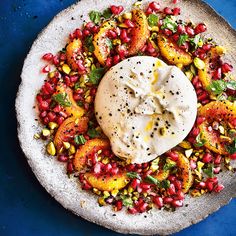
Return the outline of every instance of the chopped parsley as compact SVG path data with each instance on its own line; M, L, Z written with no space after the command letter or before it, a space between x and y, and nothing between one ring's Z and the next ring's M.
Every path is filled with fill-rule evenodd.
M54 95L53 94L52 99L64 107L70 107L72 105L68 98L68 97L67 93L59 93Z
M179 46L184 44L189 38L188 35L184 34L181 34L179 38L177 43L178 43Z
M205 169L203 169L203 172L208 176L211 178L214 176L214 172L213 171L214 167L213 164L208 164L208 167Z
M90 72L90 73L88 77L89 77L89 82L91 82L91 83L96 85L96 83L97 85L104 74L105 73L105 69L103 68L96 68L94 69Z
M93 39L93 35L90 35L86 37L84 41L85 45L87 48L89 52L93 52L94 50Z
M97 11L91 11L89 14L90 20L96 24L99 24L101 21L101 13Z
M74 139L74 141L77 145L84 144L85 144L86 140L83 135L76 135Z
M89 137L94 138L99 137L100 136L100 132L95 129L89 129L87 133L89 136Z
M145 179L146 181L152 184L158 185L159 187L160 181L159 180L150 175L147 175Z
M164 18L163 21L163 26L162 24L161 29L168 29L172 31L172 32L176 32L177 28L177 24L173 18L169 16L168 16Z

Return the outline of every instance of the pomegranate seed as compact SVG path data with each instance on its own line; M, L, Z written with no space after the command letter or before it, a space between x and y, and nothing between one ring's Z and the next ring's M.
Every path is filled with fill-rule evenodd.
M49 119L50 118L46 117L43 119L43 122L46 126L49 122Z
M155 203L158 208L162 208L164 204L163 203L163 199L159 196L153 198L153 202Z
M189 49L189 44L190 43L186 42L184 43L179 47L182 49L186 51L190 50Z
M36 99L39 103L43 101L43 99L41 95L39 94L37 94Z
M221 155L217 155L214 160L214 164L219 165L221 164Z
M54 93L54 89L52 85L48 82L45 82L44 86L48 93L50 94Z
M197 76L195 76L194 78L193 76L192 83L195 87L196 85L199 81L199 77Z
M137 209L133 207L134 208L129 208L128 211L130 214L137 214L138 212L138 210Z
M173 9L173 15L175 16L180 15L180 10L181 12L180 8L177 8L177 7Z
M208 178L207 180L208 182L212 182L214 184L218 184L218 178L216 177L212 177L214 178Z
M227 73L232 71L233 70L233 66L227 63L224 63L221 68L222 69L222 73L226 74Z
M100 174L102 170L102 167L101 162L97 162L94 166L93 171L95 174Z
M205 91L204 90L202 94L198 96L198 101L200 101L200 102L207 99L209 96L207 92Z
M109 197L105 199L106 203L111 204L113 203L114 199L111 195L110 197Z
M91 30L94 26L95 24L92 22L88 22L85 26L86 29Z
M83 36L85 36L85 37L91 34L89 30L88 29L84 29L83 32Z
M196 127L193 127L192 132L191 130L191 135L195 137L198 136L199 132L200 134L200 129Z
M199 55L198 55L201 60L207 59L205 58L207 57L206 53L199 53Z
M154 1L150 3L149 6L151 10L155 11L159 11L160 9L160 4L157 2Z
M177 31L180 35L181 34L185 33L185 29L184 25L179 24L177 27Z
M212 160L212 155L209 153L205 153L203 156L202 161L205 163L210 163Z
M230 120L230 124L235 127L236 127L236 118Z
M214 188L215 193L216 192L217 193L221 192L224 188L225 187L221 184L220 184L218 185Z
M111 67L112 65L112 58L110 57L108 57L106 61L106 65L107 67Z
M169 175L168 178L169 181L174 182L176 180L176 176L172 175Z
M179 0L173 0L173 4L175 4L179 3Z
M201 182L200 181L199 186L201 189L205 189L206 187L206 183L205 182Z
M211 48L212 47L211 44L204 44L202 47L202 49L206 52L208 52Z
M112 168L111 164L109 163L105 165L104 170L106 172L110 172Z
M196 121L197 125L199 125L203 123L206 119L206 118L202 116L198 116Z
M45 111L44 111L40 113L40 117L44 118L45 117L47 116L47 112Z
M51 53L47 53L43 55L42 59L47 61L51 61L53 58L53 54Z
M130 28L134 28L135 26L135 25L131 20L127 19L125 19L123 23L128 27Z
M49 112L47 116L48 116L50 122L53 122L56 118L56 114L53 112Z
M63 155L59 155L58 157L58 161L63 162L67 162L69 158L67 156Z
M185 194L180 190L178 190L176 194L178 195L175 197L175 200L184 200L185 196Z
M48 102L44 101L42 101L39 106L40 108L40 110L45 110L45 111L49 109L49 105Z
M74 83L78 81L78 76L71 76L70 79L71 82ZM77 91L78 93L78 88Z
M120 56L119 55L115 55L113 58L113 63L115 66L118 62L119 64L120 59Z
M116 211L120 211L122 208L123 204L122 200L118 200L115 204L115 209Z
M139 205L139 212L141 212L141 213L146 211L148 206L149 205L145 202Z
M60 58L61 61L65 61L66 59L66 54L65 53L61 53L59 58Z
M139 187L140 185L140 189L141 188L144 190L149 190L151 187L151 185L147 183L140 183Z
M148 42L146 50L148 53L152 53L155 52L155 48L153 46L150 42Z
M153 13L153 10L149 7L148 7L145 13L147 14L145 15L149 15Z
M109 30L108 33L108 37L111 39L115 39L117 37L117 33L113 30Z
M114 175L118 174L119 170L119 168L117 167L113 167L110 171L111 174Z
M182 189L182 185L181 181L177 180L176 180L173 182L175 189L179 190Z
M229 156L231 160L236 160L236 153L232 154Z
M133 171L135 169L135 165L134 164L130 164L126 166L126 169L129 171Z
M167 36L171 36L173 33L171 30L166 28L166 29L163 30L163 33Z
M178 157L178 153L172 151L168 151L167 154L168 157L173 161L177 161L179 156Z
M79 174L79 179L81 183L85 180L84 178L84 174L82 173Z
M62 109L63 108L59 105L56 105L53 110L54 112L59 113Z
M166 204L168 204L172 202L173 200L173 198L169 197L164 197L163 202Z
M221 167L215 167L213 170L214 174L219 174L219 173L221 169Z
M57 55L53 57L53 64L55 65L59 65L60 61L59 60L59 56Z
M167 193L170 195L174 195L176 192L175 185L172 183L171 183L169 188L167 189Z
M60 116L61 116L65 118L67 118L68 115L63 111L61 111L59 112Z
M93 26L91 30L93 34L94 32L94 34L97 33L99 30L99 26L95 25L96 26Z
M171 8L167 7L165 7L164 10L163 10L166 15L172 15L173 14L173 10Z
M177 33L172 36L173 40L177 42L179 38L179 35Z
M173 200L171 203L173 207L182 207L183 205L183 200Z
M194 36L195 34L194 29L189 26L187 26L185 27L186 33L190 36Z
M195 161L191 159L190 162L190 168L193 170L197 168L197 166L196 161Z
M85 179L83 182L82 189L87 190L93 189L92 188L92 187Z
M74 32L76 38L82 38L82 31L80 29L76 29Z
M213 78L216 80L221 79L222 75L222 70L220 66L215 72Z
M211 100L208 99L201 101L202 105L208 104L210 101Z
M112 14L117 15L118 15L124 10L123 6L117 6L113 5L110 7Z
M206 25L202 23L201 23L196 26L194 32L195 30L195 34L197 34L205 32L207 29Z
M73 173L74 169L73 164L72 162L68 162L67 167L67 173L69 174Z
M57 120L58 125L61 125L63 123L64 119L64 117L58 117Z
M51 66L47 65L43 67L42 71L43 73L47 73L50 72L50 67Z
M84 65L83 66L83 61L82 60L78 60L76 63L78 67L78 71L82 72L85 71L86 71L86 69Z

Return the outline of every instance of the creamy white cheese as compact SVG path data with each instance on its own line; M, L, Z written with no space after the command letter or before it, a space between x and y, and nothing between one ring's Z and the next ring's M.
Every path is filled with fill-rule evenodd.
M112 67L104 76L99 84L95 100L95 112L98 122L106 136L109 138L113 152L118 156L125 159L130 159L132 163L141 163L148 162L172 148L181 142L187 135L193 126L197 112L197 99L195 91L191 83L181 70L174 66L169 66L165 63L157 58L145 56L137 56L125 60Z

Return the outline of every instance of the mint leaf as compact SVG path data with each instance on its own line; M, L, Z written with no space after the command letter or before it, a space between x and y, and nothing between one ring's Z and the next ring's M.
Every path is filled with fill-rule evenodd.
M89 137L94 138L99 137L100 136L100 132L99 132L95 129L89 129L87 133L89 136Z
M160 183L160 181L152 176L151 175L147 175L145 179L145 181L146 181L152 184L159 185Z
M105 19L109 19L112 15L112 13L110 9L111 8L108 8L104 10L102 14L102 15Z
M54 95L53 94L52 99L61 105L65 107L70 107L72 105L67 96L67 93L59 93Z
M77 145L84 144L85 144L86 140L87 141L84 137L83 135L77 135L76 137L75 135L74 141Z
M162 24L161 29L169 29L174 32L176 32L177 28L177 23L169 16L167 16L167 17L163 19L163 26Z
M213 169L214 168L213 164L209 164L207 168L202 170L204 171L203 172L208 176L211 178L214 176Z
M188 35L184 34L180 35L180 36L177 43L178 43L179 46L183 45L188 39L189 38Z
M128 175L126 176L132 179L136 178L139 179L140 179L140 175L136 172L129 172L125 175Z
M101 13L96 11L91 11L89 14L90 20L96 24L99 24L101 20Z
M150 27L157 26L158 22L159 19L157 15L153 14L150 14L147 19L148 21L148 23Z
M96 68L94 69L90 72L90 73L88 77L89 77L89 82L91 82L91 83L96 85L96 83L97 85L104 74L105 73L105 69L103 68Z
M84 41L84 43L87 48L89 52L93 52L94 50L93 39L93 35L90 35L86 37Z

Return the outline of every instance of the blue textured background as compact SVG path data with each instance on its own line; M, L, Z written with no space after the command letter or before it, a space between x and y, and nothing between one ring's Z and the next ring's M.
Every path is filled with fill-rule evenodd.
M36 179L28 165L18 143L16 131L16 121L14 107L15 97L20 80L20 74L24 60L29 50L32 43L40 31L47 25L54 15L74 2L73 0L0 0L0 104L1 108L0 119L0 204L0 236L30 235L39 236L44 235L48 236L55 235L59 236L86 235L109 235L114 236L118 234L86 221L74 215L65 209L53 199L50 196L41 186ZM178 233L174 236L197 236L236 235L236 198L230 204L222 208L200 223ZM220 0L208 0L206 1L221 14L236 28L236 20L235 16L236 8L236 0L230 0L224 1Z

